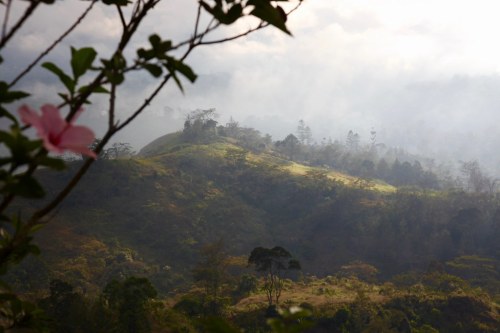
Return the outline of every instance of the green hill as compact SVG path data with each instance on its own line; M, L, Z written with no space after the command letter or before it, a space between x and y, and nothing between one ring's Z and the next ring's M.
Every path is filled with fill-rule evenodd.
M186 140L181 133L172 133L160 138L143 148L137 156L129 159L98 160L84 180L52 217L47 227L37 236L36 243L40 245L43 254L37 258L31 258L14 272L11 278L18 286L28 290L46 288L50 279L58 277L91 293L101 288L114 277L133 275L147 276L161 292L165 293L190 281L192 268L199 259L199 252L202 245L222 239L232 256L247 256L254 247L281 245L290 250L302 263L304 274L324 276L333 274L352 261L361 261L377 267L380 280L411 270L426 270L432 261L444 263L465 254L489 258L494 266L474 281L496 293L499 286L491 281L498 281L498 244L500 213L498 201L490 197L460 193L442 193L429 195L418 191L403 191L385 183L347 175L332 169L315 167L291 161L269 148L249 149L238 139L224 137L199 140ZM78 166L79 162L73 162L64 174L43 170L39 176L50 194L56 192Z

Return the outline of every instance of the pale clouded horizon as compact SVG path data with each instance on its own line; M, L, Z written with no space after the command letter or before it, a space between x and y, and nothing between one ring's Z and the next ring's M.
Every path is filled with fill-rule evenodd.
M242 124L271 134L276 141L295 130L299 119L304 119L312 129L317 141L325 137L343 140L348 130L353 129L367 142L371 127L378 131L378 139L389 145L400 146L412 152L455 161L476 159L500 176L500 157L496 148L500 145L500 133L497 128L500 118L500 44L495 40L500 27L497 17L500 7L498 1L400 0L340 0L305 0L301 8L290 16L288 24L294 36L290 37L274 29L267 29L231 43L199 48L187 61L200 76L194 85L186 84L186 92L183 96L174 85L169 86L152 105L148 111L119 136L118 140L131 142L137 149L165 133L180 129L186 113L192 109L216 108L223 125L231 116ZM7 62L16 59L16 65L3 74L10 77L37 55L42 46L54 39L58 28L67 26L87 6L87 2L64 1L56 3L57 12L43 11L34 18L36 24L28 25L3 54ZM110 41L121 31L113 10L96 9L75 33L46 59L60 62L69 56L69 45L95 47L106 56L116 44ZM135 41L137 45L144 45L149 33L158 32L162 37L176 40L190 35L196 1L177 0L161 3ZM121 90L119 106L124 114L132 112L154 85L150 77L138 76L131 79ZM45 70L36 70L32 77L21 82L20 87L29 87L36 92L34 103L57 102L55 94L61 87ZM105 99L88 108L85 120L101 132ZM244 29L249 23L243 22L227 30Z

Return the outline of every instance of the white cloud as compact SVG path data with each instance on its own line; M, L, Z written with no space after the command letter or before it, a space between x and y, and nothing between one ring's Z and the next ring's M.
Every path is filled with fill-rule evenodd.
M185 96L173 85L161 93L149 111L124 133L130 133L130 141L138 146L182 124L183 110L214 107L222 114L221 123L232 114L237 120L272 134L278 139L295 129L297 120L305 119L319 139L330 136L342 139L350 128L366 137L373 126L387 143L404 144L417 149L441 152L445 149L460 151L466 157L477 156L476 142L481 142L485 152L492 152L500 142L500 135L491 127L499 121L500 98L496 94L500 89L500 45L497 40L500 22L497 18L500 3L495 0L462 1L442 0L308 0L288 20L294 38L274 29L268 29L230 43L197 49L187 61L201 77L194 87L187 83ZM13 68L33 54L56 36L56 31L69 25L88 3L66 1L57 3L55 9L41 12L10 48L7 59L13 63ZM175 0L162 2L148 18L147 22L133 42L135 46L145 45L149 34L157 31L162 37L177 40L190 36L195 16L196 1ZM51 59L67 61L69 44L93 45L101 52L109 52L117 43L113 40L122 30L113 8L101 9L101 3L64 46L51 55ZM124 115L134 111L154 85L148 76L132 78L120 91L120 111ZM87 121L101 120L101 111L106 107L104 99L91 107ZM245 21L215 34L214 39L247 28L253 22ZM38 99L48 98L55 91L50 85L48 90L37 88ZM34 79L46 83L47 75L36 74ZM161 111L167 107L177 111L167 113ZM90 116L91 108L95 108L94 119Z

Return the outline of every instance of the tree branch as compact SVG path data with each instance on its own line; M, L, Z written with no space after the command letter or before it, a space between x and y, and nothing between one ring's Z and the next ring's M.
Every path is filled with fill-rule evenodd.
M91 4L87 8L71 27L67 30L57 39L31 63L28 67L15 78L9 85L9 88L13 86L35 66L36 66L39 61L43 58L68 35L80 24L93 7L97 0L92 0Z
M6 34L7 28L10 12L12 1L13 0L8 0L6 6L5 11L4 20L2 28L2 33L1 37L4 38Z
M24 23L31 15L38 6L40 4L40 0L33 0L18 21L4 37L3 35L0 41L0 48L1 50L12 37L16 32Z

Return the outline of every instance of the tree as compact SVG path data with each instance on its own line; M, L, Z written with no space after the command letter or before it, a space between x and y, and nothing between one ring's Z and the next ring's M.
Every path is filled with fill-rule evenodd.
M359 145L360 139L359 134L355 133L351 130L349 130L349 131L346 138L346 147L348 151L354 152L358 150L359 149Z
M265 282L264 287L268 301L270 307L274 305L278 305L283 286L283 273L290 270L300 270L301 268L299 260L292 259L292 255L287 250L279 246L277 246L271 249L259 247L253 249L248 260L248 264L255 266L256 271L263 274Z
M108 307L116 312L118 321L115 325L119 328L118 332L131 333L146 333L152 331L147 317L146 304L151 300L157 296L157 292L150 282L147 278L129 277L123 281L114 280L107 284L102 294L103 299L107 302Z
M51 321L51 332L63 333L80 332L88 318L86 305L82 296L74 291L73 286L61 280L56 279L50 281L50 295L40 301L40 306L52 320Z
M191 112L187 115L185 120L183 134L186 139L191 140L201 140L213 137L217 134L217 121L215 120L218 116L214 108L209 109L201 110L195 110Z
M230 137L237 138L239 133L239 123L236 121L231 117L230 118L230 119L228 123L227 123L225 127L225 131L226 135Z
M129 158L133 156L135 152L134 152L132 147L129 143L121 142L115 142L111 147L107 149L106 149L108 157L111 159Z
M308 145L312 144L312 132L309 126L306 126L305 122L301 119L298 124L297 129L297 137L301 144L304 145L304 144Z
M480 166L477 161L460 161L460 171L462 174L462 183L466 190L471 191L476 193L485 192L493 193L496 189L498 180L490 178L487 174L482 171Z
M219 293L223 283L227 280L227 254L226 254L223 241L219 239L219 241L205 245L200 251L201 259L193 270L193 279L198 283L202 285L205 291L206 300L204 305L208 305L207 310L210 315L215 315L219 314L220 306Z
M312 131L309 126L306 126L305 131L304 129L305 140L305 144L310 145L314 144L313 143Z
M296 156L300 149L300 142L297 138L297 137L292 134L290 134L282 141L278 141L276 144L277 147L283 150L285 154L289 157L290 160L293 160L295 156Z
M306 132L306 126L304 120L300 119L297 128L297 137L301 144L304 144L306 140L306 135L305 130Z

